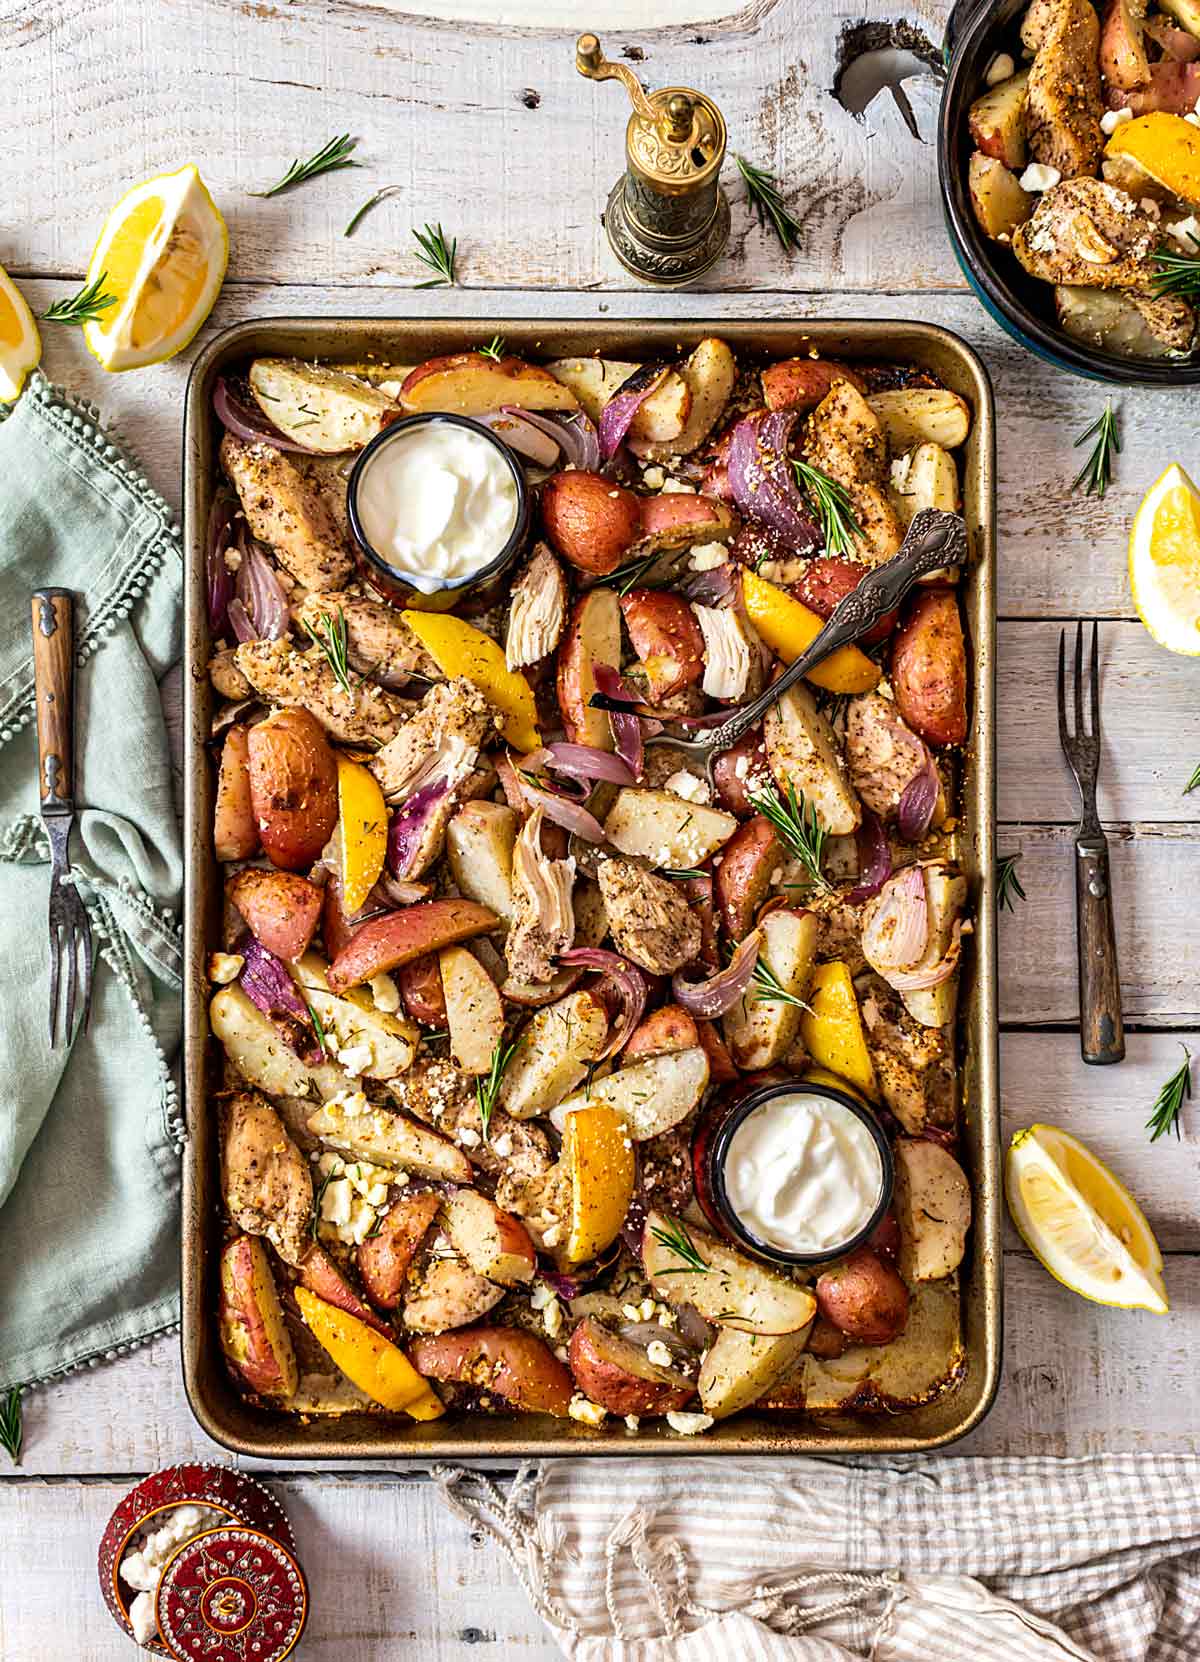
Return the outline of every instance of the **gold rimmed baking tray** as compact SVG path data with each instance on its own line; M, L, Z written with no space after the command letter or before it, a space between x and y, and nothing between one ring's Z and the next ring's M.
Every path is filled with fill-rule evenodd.
M916 1452L947 1445L975 1427L989 1410L1000 1378L1002 1239L995 921L994 657L995 639L994 410L988 375L974 352L954 334L932 325L895 321L702 322L486 320L325 320L297 318L241 323L216 336L195 362L187 390L184 447L186 720L185 787L186 849L185 1086L188 1134L184 1165L182 1259L184 1380L192 1410L206 1433L232 1451L265 1459L512 1459L556 1455L682 1455ZM961 587L972 668L972 720L963 781L963 818L953 849L970 881L975 925L960 998L960 1063L966 1147L975 1198L975 1220L961 1283L961 1347L954 1386L917 1405L870 1414L747 1411L695 1438L676 1435L662 1422L648 1421L632 1436L619 1421L602 1430L539 1416L452 1413L436 1423L404 1425L393 1415L302 1419L254 1407L242 1399L226 1376L216 1332L217 1262L221 1242L217 1113L209 1092L214 1060L207 1022L206 952L216 943L222 885L211 844L214 774L208 751L211 718L204 565L208 512L216 480L217 428L210 408L214 379L229 367L265 353L374 369L417 362L468 347L482 332L502 334L511 351L535 360L596 354L634 360L683 354L706 335L720 335L746 357L822 356L917 366L966 398L975 418L960 455L965 517L971 530L973 561Z

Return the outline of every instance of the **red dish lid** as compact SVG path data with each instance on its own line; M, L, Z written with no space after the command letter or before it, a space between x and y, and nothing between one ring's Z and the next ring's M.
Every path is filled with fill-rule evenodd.
M121 1581L119 1571L132 1537L158 1514L188 1503L210 1507L224 1514L232 1522L260 1531L294 1554L295 1545L288 1519L277 1501L264 1487L244 1473L227 1466L189 1463L164 1469L144 1479L128 1493L113 1512L100 1543L98 1567L102 1593L111 1614L129 1638L135 1637L127 1613L135 1593ZM164 1655L168 1653L158 1638L150 1640L146 1647ZM248 1652L254 1662L262 1659Z
M280 1662L292 1653L303 1632L308 1610L307 1586L300 1566L290 1551L277 1540L254 1529L222 1525L183 1544L166 1566L157 1588L154 1611L166 1653L181 1662Z

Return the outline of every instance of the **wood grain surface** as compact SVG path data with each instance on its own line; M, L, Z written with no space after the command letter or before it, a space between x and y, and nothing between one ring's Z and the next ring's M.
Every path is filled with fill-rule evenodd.
M626 0L599 0L585 18L649 85L691 83L715 94L730 124L730 148L778 174L802 231L791 259L752 220L731 161L724 172L735 227L729 253L696 294L636 290L610 256L598 216L619 167L625 115L616 88L582 82L573 69L574 9L552 0L539 12L510 0L431 0L422 19L418 0L29 0L0 11L9 98L0 169L0 258L37 310L77 289L104 209L138 178L196 160L231 228L231 274L201 339L242 318L274 315L462 317L484 339L494 317L914 317L951 327L982 353L997 394L1000 550L997 682L1001 852L1018 852L1026 900L1001 916L1001 1070L1006 1131L1043 1119L1084 1136L1137 1193L1164 1249L1172 1312L1166 1319L1086 1305L1052 1280L1008 1234L1005 1379L994 1412L959 1452L974 1454L1196 1448L1194 1358L1200 1348L1200 1117L1186 1110L1180 1138L1150 1144L1143 1126L1161 1083L1200 1042L1200 957L1193 920L1200 867L1200 797L1183 794L1200 754L1195 728L1197 665L1157 649L1134 617L1124 564L1129 521L1144 490L1172 458L1195 470L1197 393L1117 393L1124 448L1104 499L1072 494L1077 436L1102 410L1105 389L1058 374L1011 343L967 291L943 230L932 138L939 86L927 71L903 83L919 138L885 89L857 119L832 97L845 15L812 0L645 0L637 30L609 22ZM193 1422L180 1389L176 1341L170 1339L30 1396L22 1468L0 1474L0 1655L45 1662L70 1652L93 1659L126 1654L91 1582L94 1549L107 1514L135 1475L183 1458L221 1458ZM302 1471L279 1478L314 1587L314 1614L303 1656L349 1662L555 1656L504 1563L445 1512L419 1473ZM1098 808L1109 837L1128 1053L1119 1067L1091 1069L1080 1060L1073 915L1075 791L1058 750L1053 692L1060 627L1098 617L1105 731ZM45 371L91 400L170 502L178 504L182 396L192 353L141 374L107 377L85 353L77 331L44 325ZM249 195L340 131L357 136L360 166L267 201ZM431 220L459 239L458 287L423 292L410 229ZM948 0L861 0L852 20L908 17L937 54ZM383 184L403 186L347 239L341 232L357 205ZM178 716L178 677L164 688L169 719Z

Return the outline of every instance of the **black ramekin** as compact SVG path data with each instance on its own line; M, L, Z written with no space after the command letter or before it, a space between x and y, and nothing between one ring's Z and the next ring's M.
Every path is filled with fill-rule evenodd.
M723 1111L721 1107L698 1129L693 1149L693 1167L697 1198L709 1221L729 1239L755 1256L791 1269L819 1265L845 1256L870 1238L892 1203L894 1187L894 1164L889 1141L873 1110L844 1083L836 1082L822 1070L819 1075L809 1074L766 1085L734 1099ZM825 1097L850 1110L869 1130L882 1159L880 1200L864 1227L849 1240L814 1254L790 1253L753 1235L729 1202L724 1173L726 1157L737 1129L751 1113L775 1097L799 1093Z
M443 412L421 412L395 421L378 433L358 455L347 484L347 507L350 526L355 540L359 568L364 578L388 604L418 610L447 611L466 597L495 584L522 551L528 539L532 511L531 498L522 464L517 456L482 423L462 415ZM492 562L479 571L460 579L447 581L428 594L406 582L383 557L373 549L363 529L358 511L357 490L364 470L379 450L416 426L436 423L447 423L464 428L485 438L503 459L515 483L517 494L517 516L511 536Z
M971 103L985 90L985 72L995 54L1004 50L1021 63L1020 22L1029 0L957 0L948 20L944 48L946 76L941 103L937 146L940 186L949 237L963 273L989 314L1013 339L1043 359L1074 374L1118 385L1189 386L1200 384L1200 360L1127 358L1075 341L1060 328L1054 315L1053 286L1027 275L1013 253L985 236L975 221L968 190L968 162L973 147L966 124Z

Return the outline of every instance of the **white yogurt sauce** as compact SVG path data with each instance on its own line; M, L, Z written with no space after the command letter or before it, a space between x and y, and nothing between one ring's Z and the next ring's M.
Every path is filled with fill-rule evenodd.
M830 1099L800 1090L774 1097L750 1113L735 1130L725 1157L724 1174L728 1202L750 1232L762 1242L786 1252L810 1254L831 1250L850 1241L866 1226L880 1199L883 1176L881 1155L868 1128L851 1110Z
M357 510L362 529L373 550L416 589L426 593L482 570L498 556L515 528L518 511L517 489L512 474L496 446L480 434L448 422L432 422L407 430L382 445L363 470L357 485Z

